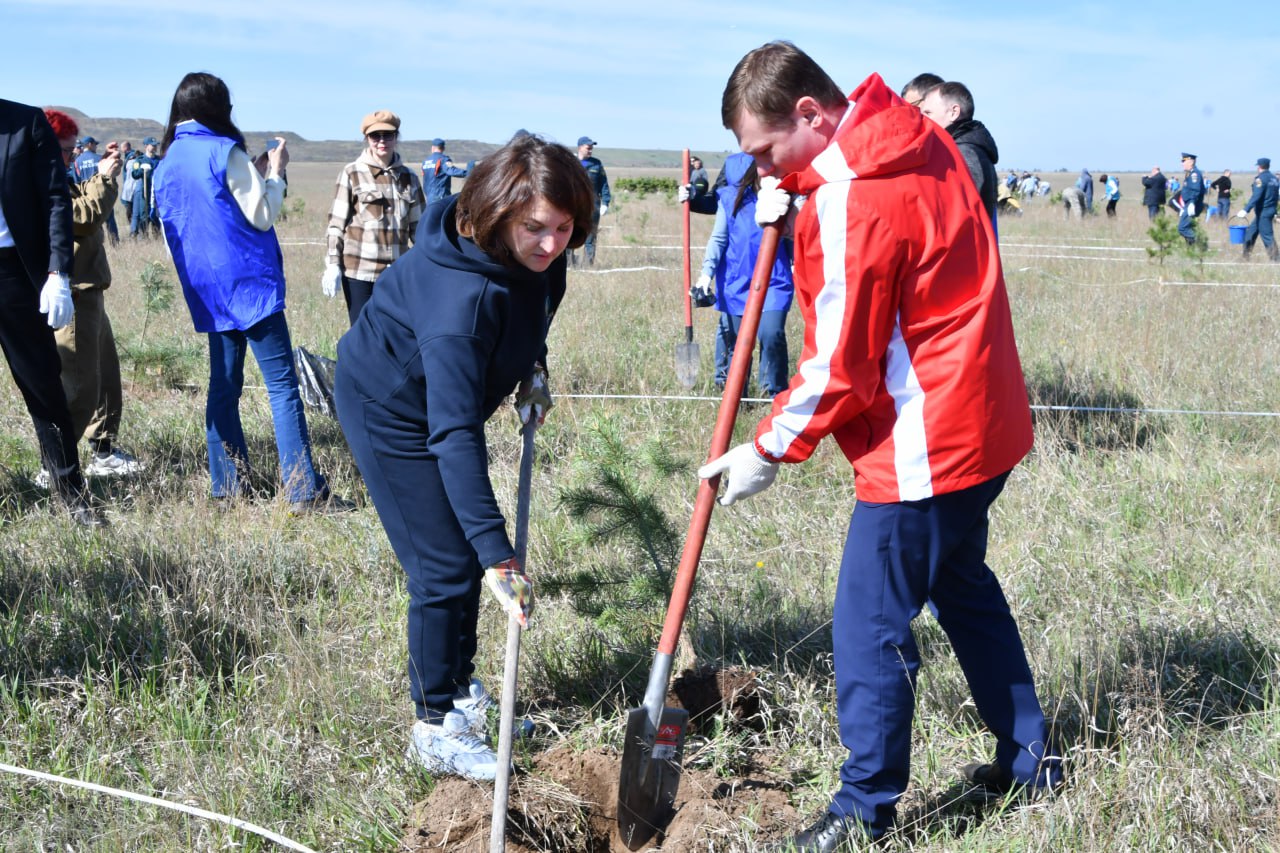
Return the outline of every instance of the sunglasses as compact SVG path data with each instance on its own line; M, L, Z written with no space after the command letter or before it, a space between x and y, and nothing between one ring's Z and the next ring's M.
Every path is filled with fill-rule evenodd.
M394 131L374 131L368 134L369 138L378 141L387 141L394 140L398 133Z

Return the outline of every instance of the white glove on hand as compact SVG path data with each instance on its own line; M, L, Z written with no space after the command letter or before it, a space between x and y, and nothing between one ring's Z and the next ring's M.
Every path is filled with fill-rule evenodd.
M1188 217L1194 217L1196 214L1196 208L1194 203L1190 203L1186 205L1185 212Z
M74 306L68 276L60 273L50 273L40 293L39 312L47 314L48 325L55 330L60 329L68 324L74 316Z
M688 202L692 194L689 185L685 184L678 186L677 193L677 199L678 203L683 203Z
M530 376L521 382L517 389L514 404L522 424L528 424L531 415L536 417L539 425L543 424L547 413L554 404L549 388L547 371L543 365L537 364Z
M1247 219L1248 217L1248 210L1239 210L1235 216L1236 218Z
M504 611L517 620L523 629L528 629L529 617L533 608L533 584L525 573L519 559L512 557L487 569L484 576L484 582Z
M342 271L340 266L335 264L328 264L322 274L321 281L322 290L325 296L331 299L335 297L341 288Z
M603 217L607 213L608 209L608 205L601 202L600 209L600 216Z
M733 448L720 457L700 467L697 473L700 478L707 479L727 472L727 482L723 496L718 500L721 505L728 506L739 500L752 496L766 489L774 482L779 464L764 459L755 448L754 442L747 442Z
M779 187L780 182L776 177L768 176L761 179L761 185L758 193L755 214L756 223L763 226L779 220L786 216L791 200L790 195Z

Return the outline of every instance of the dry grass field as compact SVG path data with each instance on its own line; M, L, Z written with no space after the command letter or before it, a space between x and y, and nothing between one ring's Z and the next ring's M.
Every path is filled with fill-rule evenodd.
M915 626L922 650L911 785L884 850L1276 850L1280 811L1280 395L1280 268L1258 259L1243 264L1223 225L1210 223L1208 256L1152 262L1137 177L1127 175L1118 217L1071 222L1043 200L1000 222L1002 252L1038 439L993 510L990 557L1018 617L1042 697L1064 746L1070 783L1057 799L1030 807L971 803L957 785L956 767L992 752L944 636L927 613ZM107 296L127 386L120 443L148 465L136 481L95 484L113 525L96 533L72 529L31 481L39 467L31 424L11 380L0 384L0 762L145 794L250 821L318 851L484 850L484 842L452 825L439 804L459 791L402 763L412 715L404 669L404 582L334 421L309 417L319 466L359 509L343 516L292 518L271 494L222 512L209 501L202 425L206 354L182 303L148 314L139 282L148 262L168 262L160 242L126 243L110 253L115 280ZM517 753L520 820L513 822L512 849L609 850L586 826L612 813L613 802L585 803L549 766L590 769L619 749L624 711L638 703L663 610L669 552L599 531L615 516L572 512L572 494L587 492L650 508L646 529L679 549L716 412L711 380L714 311L697 310L695 334L703 356L698 386L688 392L675 381L674 348L683 340L678 209L672 197L618 195L604 220L596 268L576 272L549 341L556 406L539 434L529 560L542 597L523 648L519 703L539 730ZM852 472L834 447L823 446L808 464L786 468L769 492L713 516L681 663L750 672L759 704L747 725L727 708L703 725L686 753L689 795L706 794L667 850L751 851L824 808L840 761L828 633L835 572L854 496ZM223 823L0 772L0 850L190 851L283 849ZM346 325L344 306L320 294L325 216L338 163L290 166L292 215L282 225L293 343L330 356ZM242 403L253 459L268 487L276 474L268 402L255 376ZM501 411L489 425L494 486L513 503L519 443L515 415ZM493 606L482 615L481 677L499 685L505 622ZM485 810L491 789L467 785L461 796ZM745 403L738 430L747 433L763 409ZM695 247L705 242L712 219L695 216Z

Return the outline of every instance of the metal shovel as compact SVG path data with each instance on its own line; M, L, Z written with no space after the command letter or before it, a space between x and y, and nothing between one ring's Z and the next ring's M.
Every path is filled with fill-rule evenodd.
M692 302L690 291L692 282L691 268L690 203L687 199L683 204L683 279L685 330L685 342L677 345L675 355L677 379L685 388L692 388L696 383L700 360L700 352L699 345L693 341ZM688 186L690 179L690 149L684 149L682 153L682 185Z
M678 786L689 712L664 706L675 651L691 593L719 484L719 476L700 482L697 497L657 651L650 672L643 705L628 712L619 780L617 821L620 839L631 850L637 850L665 827L671 815ZM782 227L781 222L765 226L744 312L715 425L707 461L716 459L728 450L774 262Z
M518 662L522 630L515 616L509 615L502 691L500 705L499 743L497 753L498 768L495 783L489 853L503 853L505 849L505 829L508 807L514 732L514 715ZM523 445L519 472L514 549L522 566L526 566L535 434L538 425L536 412L531 411L529 421L522 428Z

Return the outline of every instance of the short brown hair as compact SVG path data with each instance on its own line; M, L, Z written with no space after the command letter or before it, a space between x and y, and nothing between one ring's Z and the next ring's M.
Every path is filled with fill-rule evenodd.
M823 108L843 108L847 102L846 95L814 60L789 41L773 41L753 50L742 58L732 72L722 97L722 120L725 127L732 130L741 112L745 110L769 127L781 127L787 124L798 100L806 96L813 97Z
M455 217L457 232L473 241L482 251L504 264L516 263L505 240L506 228L513 219L521 215L540 197L572 217L574 226L568 248L578 248L584 244L593 227L593 214L596 207L595 192L576 154L565 147L531 134L517 137L476 164L459 195Z

